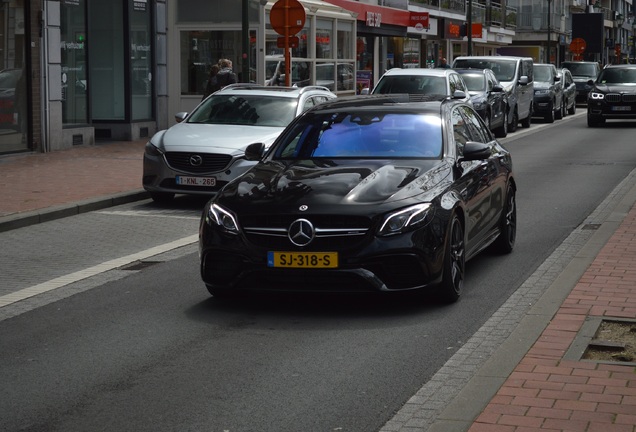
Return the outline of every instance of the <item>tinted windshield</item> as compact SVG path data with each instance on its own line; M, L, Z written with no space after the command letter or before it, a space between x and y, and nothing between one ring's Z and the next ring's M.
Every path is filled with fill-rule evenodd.
M373 158L440 158L442 153L442 129L440 117L411 113L395 113L360 111L350 112L313 114L306 115L287 132L275 152L275 159L346 158L368 159Z
M516 60L488 59L466 58L467 59L455 59L454 68L461 69L469 68L476 69L491 69L494 73L497 79L504 82L515 81Z
M478 74L462 74L462 78L463 78L467 86L469 91L485 91L485 80L484 75Z
M587 77L596 78L597 74L597 69L594 64L584 63L569 63L565 62L562 66L566 68L570 71L573 76L580 76Z
M534 80L542 82L553 82L553 71L550 65L540 65L534 64Z
M282 127L289 124L296 115L297 100L293 98L250 95L215 94L204 101L191 115L186 122L190 123L229 124Z
M636 67L632 68L611 68L603 69L600 74L598 78L597 82L604 84L632 84L636 85Z
M393 76L384 76L373 91L374 94L394 94L398 93L417 94L432 94L447 95L448 93L446 86L446 78L437 76L409 75L397 75Z

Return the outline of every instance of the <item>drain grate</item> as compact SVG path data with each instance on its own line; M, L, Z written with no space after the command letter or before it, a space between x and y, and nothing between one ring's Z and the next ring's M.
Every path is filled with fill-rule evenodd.
M600 228L601 224L597 224L591 223L590 224L586 224L581 228L584 230L596 230Z
M636 320L614 318L588 317L564 358L577 361L582 360L606 363L615 363L629 365L636 365Z
M137 261L120 268L121 270L134 271L141 270L159 263L162 261Z

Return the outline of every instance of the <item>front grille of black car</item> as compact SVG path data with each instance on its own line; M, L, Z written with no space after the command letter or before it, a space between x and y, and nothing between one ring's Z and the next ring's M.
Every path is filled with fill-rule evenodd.
M632 103L636 102L636 94L626 94L608 93L605 97L605 101L612 103L624 102L628 103Z
M292 222L300 218L309 220L316 229L316 236L310 244L302 249L309 250L340 250L347 248L354 247L363 240L371 225L370 219L364 217L327 215L314 215L310 216L298 215L273 215L269 216L257 216L241 217L240 222L248 240L256 246L265 247L274 249L295 247L288 238L287 231Z
M188 152L166 152L165 157L168 165L176 171L198 174L210 173L222 171L229 165L232 160L232 156L221 154L212 154ZM192 162L193 159L199 159L196 157L200 157L202 163L193 165Z

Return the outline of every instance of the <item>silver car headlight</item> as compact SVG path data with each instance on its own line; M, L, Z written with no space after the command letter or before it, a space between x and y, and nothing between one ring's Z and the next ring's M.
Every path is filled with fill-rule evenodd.
M604 99L605 95L602 93L591 91L590 94L590 98L594 100L600 100Z
M387 215L378 232L378 235L383 236L387 236L401 233L410 229L416 226L424 221L431 205L430 203L424 203L422 204L418 204Z
M206 223L210 224L214 224L218 226L227 232L235 234L238 234L239 228L237 220L234 214L220 206L216 204L210 204L206 212Z

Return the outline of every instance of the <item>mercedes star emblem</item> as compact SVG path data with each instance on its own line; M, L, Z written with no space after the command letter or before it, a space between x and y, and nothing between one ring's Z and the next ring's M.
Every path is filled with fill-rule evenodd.
M297 246L306 246L314 239L315 235L315 230L311 222L305 219L298 219L292 222L288 230L288 237L293 244Z

